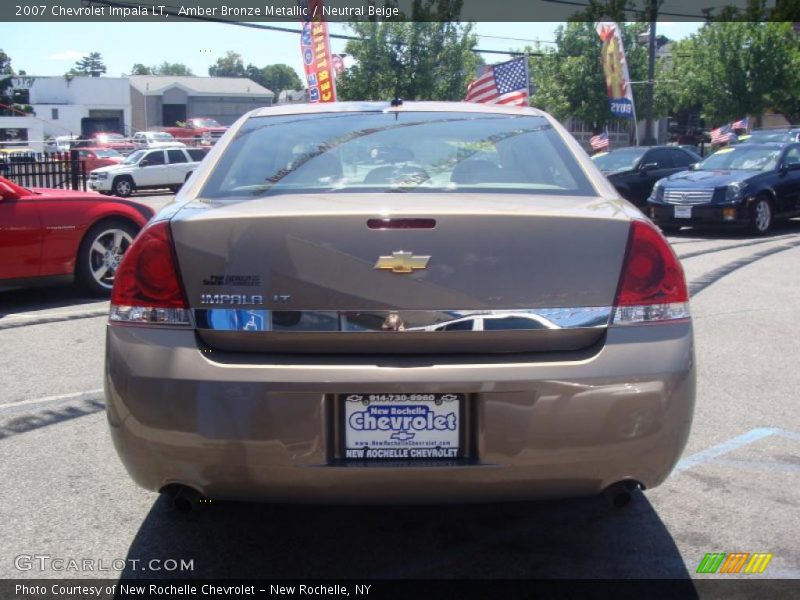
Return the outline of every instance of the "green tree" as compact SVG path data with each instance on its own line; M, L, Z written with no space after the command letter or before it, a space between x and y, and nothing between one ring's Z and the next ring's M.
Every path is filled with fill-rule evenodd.
M189 67L182 63L171 63L164 61L159 65L147 66L143 64L139 63L134 64L131 70L131 75L155 75L178 76L195 76Z
M131 75L154 75L152 68L140 63L135 63L131 69Z
M468 82L474 78L480 59L472 50L477 44L477 38L472 32L472 25L449 22L418 22L367 22L353 23L349 26L361 39L348 41L345 52L353 57L355 64L344 72L337 81L338 96L343 100L390 100L396 96L412 100L463 100Z
M673 89L676 107L683 108L702 102L702 111L707 123L714 125L753 114L758 119L767 109L782 113L797 114L800 91L800 50L791 23L763 22L709 22L696 34L677 43L673 49L673 66L672 77L675 81Z
M11 58L0 48L0 104L9 105L12 103L12 98L9 92L10 92L12 84L12 78L15 74L11 64ZM0 114L6 114L1 111L6 109L0 108Z
M194 76L194 74L189 67L182 63L172 63L165 61L159 65L152 68L154 75L185 76Z
M259 68L252 64L248 64L246 68L246 76L260 85L272 91L277 95L284 90L301 89L303 85L295 70L287 64L274 64Z
M85 76L91 75L96 76L100 74L106 73L107 69L102 60L102 55L98 52L92 52L75 63L75 65L68 73L72 75Z
M556 47L547 49L537 47L529 50L543 55L531 57L529 69L534 89L532 104L549 112L561 120L571 116L601 127L612 118L609 105L601 59L601 41L596 31L594 22L574 21L556 29ZM622 24L621 31L631 81L642 81L646 79L647 67L647 48L638 43L638 36L646 31L647 26L643 23ZM634 84L632 88L635 106L642 112L646 92L644 85ZM661 85L656 85L655 117L665 114L667 108L663 98L659 99Z
M245 67L243 63L241 55L233 51L227 51L225 56L217 59L217 61L214 65L210 66L208 72L210 76L217 77L246 77L247 75Z

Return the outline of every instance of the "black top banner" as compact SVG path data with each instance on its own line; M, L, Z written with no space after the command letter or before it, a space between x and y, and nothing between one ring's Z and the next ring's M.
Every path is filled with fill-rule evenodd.
M704 8L694 0L629 0L624 5L617 0L334 0L323 0L320 14L310 14L305 2L299 3L295 0L197 0L189 2L146 3L110 0L4 0L0 5L0 22L188 22L193 21L282 22L321 18L329 22L344 22L393 20L397 21L558 22L569 20L595 21L606 14L615 20L634 21L657 21L760 20L800 21L800 3L795 0L765 0L763 6L748 0L721 0L713 2L714 7Z

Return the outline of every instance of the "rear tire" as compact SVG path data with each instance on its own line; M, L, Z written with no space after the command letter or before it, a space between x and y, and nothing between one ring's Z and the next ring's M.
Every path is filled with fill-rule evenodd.
M759 195L756 199L755 203L751 206L750 213L750 230L757 235L764 235L768 233L772 227L774 220L774 216L771 202L769 198L763 195Z
M75 272L77 282L92 295L101 296L109 296L113 285L114 276L124 254L130 246L140 229L132 222L121 219L109 219L98 223L91 227L82 241L77 254Z
M112 190L117 196L124 197L129 197L135 189L135 185L131 177L126 176L122 176L114 179L112 186Z

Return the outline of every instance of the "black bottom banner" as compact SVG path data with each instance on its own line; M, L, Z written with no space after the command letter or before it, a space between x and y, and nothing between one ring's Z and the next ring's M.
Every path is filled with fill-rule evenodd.
M544 598L608 599L635 598L647 599L736 598L787 598L800 596L800 581L787 580L714 578L699 580L409 580L172 580L55 579L0 580L0 600L15 600L123 600L150 598L167 600L257 598L368 598L372 600L395 599L498 599L502 600Z

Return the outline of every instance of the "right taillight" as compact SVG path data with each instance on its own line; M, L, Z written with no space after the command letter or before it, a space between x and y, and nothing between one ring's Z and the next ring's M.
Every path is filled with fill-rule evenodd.
M182 287L168 221L162 221L146 227L137 237L124 256L115 275L111 299L110 321L115 322L162 325L190 325L188 305Z
M667 241L655 227L644 221L636 220L632 222L616 298L613 320L613 325L626 325L668 321L689 318L688 292L681 264Z

